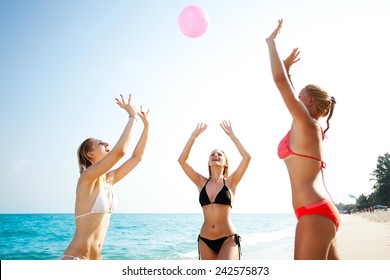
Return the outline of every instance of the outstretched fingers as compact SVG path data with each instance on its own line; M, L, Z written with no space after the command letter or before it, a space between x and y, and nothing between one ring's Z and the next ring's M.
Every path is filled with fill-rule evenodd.
M122 94L120 94L120 99L116 98L115 99L118 105L122 108L124 108L124 107L126 103ZM131 98L131 94L129 94L128 104L129 103L130 103Z
M227 121L225 120L221 122L220 125L223 130L228 134L234 133L233 132L232 126L230 121Z
M290 55L283 61L285 66L287 70L294 64L300 60L298 57L300 53L299 49L298 48L294 48Z
M192 135L196 137L197 137L206 130L207 126L207 124L203 123L198 123L197 126L194 131Z
M131 116L135 116L137 113L134 107L132 106L131 101L131 94L129 94L128 101L126 102L122 94L120 94L120 99L116 98L115 97L116 102L119 106L121 108L125 110Z
M300 53L299 49L298 48L294 48L292 52L289 57L289 58L291 62L291 64L293 64L299 61L301 59L299 58L298 57Z
M141 117L147 117L149 113L150 109L148 108L146 112L144 110L142 106L141 104L139 112L136 113Z
M205 131L207 127L207 124L205 123L199 123L197 126L197 130L201 133Z
M148 120L147 119L150 109L148 108L146 112L144 110L142 106L141 104L140 109L137 113L138 117L139 116L143 122L144 123L146 123Z
M271 40L275 40L282 27L283 21L283 19L279 19L278 21L278 25L277 27L266 40L268 43Z

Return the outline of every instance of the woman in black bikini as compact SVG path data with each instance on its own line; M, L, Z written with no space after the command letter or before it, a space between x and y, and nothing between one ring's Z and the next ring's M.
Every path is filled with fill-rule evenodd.
M232 127L230 122L224 121L219 125L231 139L236 146L242 157L242 159L237 169L228 177L228 160L223 151L217 149L212 152L208 160L209 170L209 177L207 178L195 171L187 162L191 149L196 139L208 126L203 123L198 124L185 146L178 160L185 173L195 184L198 188L200 194L199 201L203 209L204 221L198 238L199 258L203 260L215 260L240 259L240 238L237 234L231 221L230 217L232 201L234 197L237 186L245 172L249 164L251 157L233 132Z

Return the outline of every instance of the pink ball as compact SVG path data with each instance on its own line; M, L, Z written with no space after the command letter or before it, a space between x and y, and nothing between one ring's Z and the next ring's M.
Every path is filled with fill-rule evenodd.
M179 27L182 33L187 36L191 38L195 38L199 37L203 35L207 29L208 25L208 16L205 10L197 6L188 6L180 13L178 23L179 23Z

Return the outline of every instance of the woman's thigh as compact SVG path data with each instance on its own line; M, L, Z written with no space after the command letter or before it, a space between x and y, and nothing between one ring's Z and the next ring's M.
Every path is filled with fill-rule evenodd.
M201 240L199 240L199 247L200 259L203 260L216 260L218 256L218 254L216 253L211 249Z
M296 231L295 240L294 255L294 259L314 259L319 260L328 258L328 254L331 247L331 245L335 238L336 232L336 228L334 223L328 218L324 216L315 214L313 215L306 215L301 217L298 221Z
M218 255L218 259L221 260L238 260L240 259L239 252L239 248L237 244L235 242L235 236L231 236L226 240L225 241L222 246Z

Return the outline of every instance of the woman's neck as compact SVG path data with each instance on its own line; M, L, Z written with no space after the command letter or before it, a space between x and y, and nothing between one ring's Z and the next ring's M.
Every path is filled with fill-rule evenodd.
M221 173L215 174L211 174L210 179L211 182L219 182L223 180L224 178L222 171Z

